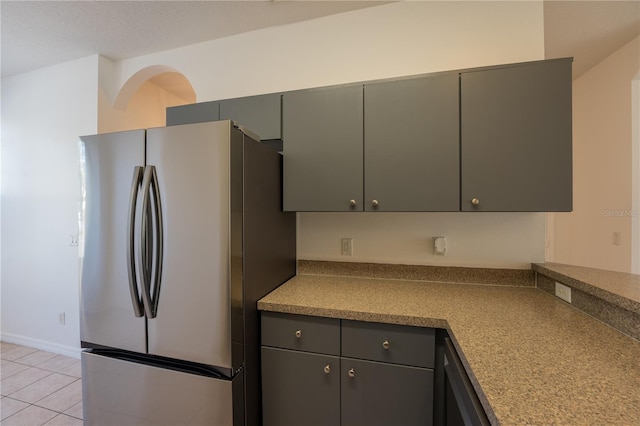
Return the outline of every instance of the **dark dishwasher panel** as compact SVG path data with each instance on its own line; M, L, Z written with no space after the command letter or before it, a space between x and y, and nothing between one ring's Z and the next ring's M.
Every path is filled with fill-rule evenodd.
M444 338L444 366L445 388L445 420L444 424L448 426L455 426L462 425L467 426L486 425L490 424L488 419L465 371L461 361L450 338Z

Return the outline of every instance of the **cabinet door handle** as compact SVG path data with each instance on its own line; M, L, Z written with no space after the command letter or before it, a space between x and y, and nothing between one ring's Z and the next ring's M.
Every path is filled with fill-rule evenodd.
M323 370L325 374L329 374L331 370L329 364L327 364L324 368Z
M382 343L382 347L386 350L388 350L390 346L390 344L388 340L386 340Z
M476 206L479 205L479 199L477 198L473 198L471 201L472 205Z
M373 207L377 207L379 204L379 203L377 199L373 199L371 203Z
M301 338L302 334L302 330L300 329L295 331L295 337L297 338Z
M355 207L357 203L355 199L351 199L350 202L350 206Z
M354 378L355 376L355 371L352 367L350 370L349 368L348 375L349 377Z

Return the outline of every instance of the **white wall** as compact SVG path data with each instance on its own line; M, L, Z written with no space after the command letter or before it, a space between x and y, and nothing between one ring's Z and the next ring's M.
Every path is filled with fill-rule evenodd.
M2 79L2 338L62 352L78 348L78 303L77 250L69 245L69 235L76 232L78 190L77 135L97 133L99 91L112 103L129 78L143 70L179 71L189 79L201 101L355 81L469 67L543 59L544 54L542 2L401 2L244 34L111 64L97 56ZM383 216L300 214L300 257L336 258L334 240L348 230L355 239L353 260L519 267L544 258L544 214L473 215L457 214L387 214ZM422 244L434 233L448 235L451 255L435 260ZM67 326L60 326L57 322L59 311L67 314ZM369 244L371 251L362 251Z
M95 133L97 129L98 57L94 56L2 79L2 236L2 339L64 353L75 354L79 345L78 299L78 256L77 247L70 246L71 235L78 232L77 217L79 194L78 157L78 135ZM59 312L66 312L66 325L58 325Z
M195 90L199 102L248 95L478 66L543 59L544 53L542 6L540 2L401 2L338 15L297 24L267 29L119 62L112 68L104 89L113 100L117 95L116 90L141 71L160 65L178 70L188 78ZM393 214L304 214L299 215L299 258L312 259L521 268L528 268L531 262L543 262L545 246L544 214ZM430 245L432 236L446 235L450 246L446 256L433 256ZM344 257L339 254L340 237L353 236L355 245L354 257Z
M455 2L398 2L289 25L265 29L119 62L112 69L115 75L108 79L108 94L111 100L130 77L151 66L162 65L183 73L195 89L198 102L357 81L495 64L543 59L544 53L542 1L506 2L480 1Z
M479 267L514 268L529 269L531 262L544 262L545 224L538 213L331 213L305 213L299 215L298 257L302 259L429 265ZM446 255L433 255L433 237L445 236L447 241ZM345 257L340 254L340 241L342 237L353 238L353 256Z
M554 214L555 233L554 261L564 263L631 273L633 239L639 236L632 233L632 221L637 219L637 207L633 205L632 191L638 191L638 183L632 184L633 167L640 168L633 156L633 124L632 111L637 111L632 94L633 81L640 70L640 38L639 36L574 81L573 112L574 212ZM613 245L613 232L620 232L620 245Z

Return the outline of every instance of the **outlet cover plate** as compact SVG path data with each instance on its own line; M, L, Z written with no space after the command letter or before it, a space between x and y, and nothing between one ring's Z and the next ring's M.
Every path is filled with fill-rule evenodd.
M571 303L571 288L562 284L558 282L555 282L555 295L559 298L567 302L567 303Z

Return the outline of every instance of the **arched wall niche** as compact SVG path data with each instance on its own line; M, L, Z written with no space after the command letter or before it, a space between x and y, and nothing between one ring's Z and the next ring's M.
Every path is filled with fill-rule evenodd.
M112 106L105 93L100 92L99 101L99 132L103 133L153 127L160 127L166 124L166 107L195 103L196 95L190 82L183 74L171 67L160 65L153 65L145 68L137 72L126 81L118 92Z

